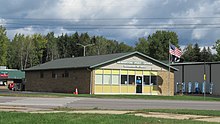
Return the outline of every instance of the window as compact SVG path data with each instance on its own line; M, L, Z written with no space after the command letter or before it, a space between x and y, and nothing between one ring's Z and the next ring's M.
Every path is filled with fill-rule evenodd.
M151 82L153 85L157 85L157 76L151 76Z
M103 83L104 84L111 84L111 75L103 75L104 78Z
M150 76L144 76L144 85L150 85Z
M52 72L52 78L57 78L57 76L55 72Z
M129 84L131 85L135 85L135 75L129 75Z
M114 85L118 85L119 83L119 75L112 75L112 84Z
M66 71L62 74L62 77L66 77L65 78L69 77L69 73L70 72Z
M121 75L121 84L127 84L127 75Z
M40 78L44 78L44 73L42 72L40 72Z
M103 80L102 75L97 75L96 73L95 78L95 84L102 84L102 78Z

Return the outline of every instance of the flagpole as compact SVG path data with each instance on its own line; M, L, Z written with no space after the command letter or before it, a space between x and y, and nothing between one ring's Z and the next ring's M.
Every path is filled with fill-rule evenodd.
M169 65L168 76L168 96L170 96L170 58L171 60L170 55L170 51L169 53L170 47L170 38L169 41L169 45L168 52L169 58L169 62L168 67Z

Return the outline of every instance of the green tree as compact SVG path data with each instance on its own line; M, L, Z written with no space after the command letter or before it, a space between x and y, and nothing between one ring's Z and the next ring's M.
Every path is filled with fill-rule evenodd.
M9 46L9 50L8 61L9 61L8 63L8 67L11 68L24 69L23 67L24 65L24 46L25 36L22 34L16 34L12 40Z
M193 61L196 62L201 62L201 54L200 49L198 43L196 43L193 48Z
M213 47L217 52L216 56L215 54L215 59L216 61L220 61L220 40L217 40L215 43L214 47Z
M117 49L117 53L130 52L134 51L134 48L128 45L123 42L121 42L120 44L119 42Z
M201 61L204 61L209 62L213 61L213 59L211 51L209 47L206 49L204 46L201 52Z
M149 47L148 49L149 45L149 42L147 40L147 38L146 40L143 36L142 38L139 38L137 43L134 45L136 45L135 50L143 53L149 55Z
M151 35L149 35L147 39L141 38L139 40L136 44L136 45L135 49L148 55L156 59L161 60L168 60L169 56L169 42L177 47L179 47L178 44L178 37L176 33L175 32L165 31L157 31Z
M192 44L188 44L183 50L183 55L182 56L185 62L189 62L194 61L194 59L193 54L194 56L193 45Z
M43 58L43 62L45 62L53 60L58 58L58 54L57 43L57 39L54 35L54 32L49 32L45 37L46 41L47 39L46 46L46 50L44 50L44 55L42 55L46 58Z
M6 33L6 29L4 27L0 26L0 56L1 54L0 59L0 65L2 66L6 66L7 64L7 55L9 54L7 54L9 42L9 40Z

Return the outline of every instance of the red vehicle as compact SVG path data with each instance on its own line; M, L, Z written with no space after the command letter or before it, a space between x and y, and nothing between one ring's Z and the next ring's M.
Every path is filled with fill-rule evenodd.
M11 90L14 88L15 84L14 83L10 83L8 86L8 89Z

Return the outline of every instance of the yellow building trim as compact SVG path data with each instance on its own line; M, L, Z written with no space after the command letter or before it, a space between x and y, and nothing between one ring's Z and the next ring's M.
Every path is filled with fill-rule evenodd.
M95 74L103 74L103 70L95 70Z
M111 74L111 70L104 70L104 74Z
M150 75L150 71L143 71L143 75Z
M125 85L123 86L122 84L121 89L121 93L128 93L128 89L127 85Z
M95 85L95 93L102 93L102 85Z
M120 93L120 86L116 86L112 85L111 89L112 93Z
M158 72L154 71L151 71L151 75L158 75Z
M111 93L111 86L109 85L104 85L103 88L103 93Z
M127 70L121 70L121 74L123 74L127 75Z
M151 87L149 86L144 86L143 89L144 93L150 93L152 90L153 89L151 85Z
M133 70L129 70L128 73L128 75L135 75L135 71Z
M112 70L112 74L120 74L120 71L118 70Z
M136 71L136 75L143 75L143 71Z
M128 93L135 93L135 89L136 89L135 85L133 86L128 86Z

